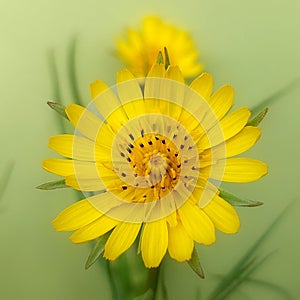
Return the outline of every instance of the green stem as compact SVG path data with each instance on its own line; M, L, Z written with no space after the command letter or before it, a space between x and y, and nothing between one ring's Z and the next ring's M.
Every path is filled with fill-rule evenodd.
M151 300L155 300L157 292L159 279L160 269L160 267L156 268L153 268L149 269L148 274L148 289L151 289L153 293L151 295Z
M114 280L114 276L113 276L110 264L110 262L106 260L104 260L105 262L106 269L108 276L110 286L112 294L112 298L115 300L119 300L120 298L118 292L117 287Z

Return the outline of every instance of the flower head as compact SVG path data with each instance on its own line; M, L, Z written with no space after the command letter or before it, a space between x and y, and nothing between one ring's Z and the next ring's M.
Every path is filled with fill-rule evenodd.
M127 69L117 74L117 86L110 88L100 81L95 82L91 85L92 103L86 108L71 103L66 109L67 116L76 129L74 135L61 135L50 138L49 147L69 159L47 159L42 163L45 170L65 177L66 185L87 193L86 198L65 209L53 222L57 231L74 231L70 239L75 243L83 243L109 233L104 252L104 257L110 260L114 260L127 250L134 242L140 233L141 254L146 267L157 267L167 252L177 261L186 261L190 259L194 248L194 242L209 245L215 242L215 229L228 233L236 233L240 225L239 219L234 208L220 196L218 187L221 181L232 182L250 182L258 179L267 173L267 166L262 162L248 158L232 158L253 146L260 136L260 128L253 126L246 126L251 112L246 108L241 108L228 114L233 102L233 89L229 85L225 85L212 94L213 83L211 75L205 73L196 78L189 86L185 85L183 75L177 66L166 67L162 64L154 64L142 85Z
M127 32L127 39L117 39L117 53L120 58L126 64L128 68L136 77L145 77L156 60L157 53L166 47L171 54L171 60L173 64L178 65L184 77L193 77L201 72L202 66L198 61L198 54L191 36L184 30L166 23L158 17L154 16L149 16L144 18L142 25L141 31L130 29Z

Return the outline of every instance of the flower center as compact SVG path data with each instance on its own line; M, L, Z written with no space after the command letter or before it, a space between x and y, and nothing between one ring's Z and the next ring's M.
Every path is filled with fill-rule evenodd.
M156 200L161 198L174 189L177 183L181 172L180 155L178 150L174 143L164 136L157 134L147 134L134 141L133 146L128 154L128 160L136 177L135 186L138 187L142 185L141 178L142 178L149 188L153 189L154 197Z

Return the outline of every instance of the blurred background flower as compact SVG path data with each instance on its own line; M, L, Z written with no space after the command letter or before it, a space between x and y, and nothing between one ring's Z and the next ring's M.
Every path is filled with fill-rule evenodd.
M110 84L114 83L115 73L121 68L121 64L112 53L115 40L128 27L137 29L144 15L158 14L168 23L187 29L193 37L196 48L201 50L201 61L208 72L213 73L217 87L228 82L235 87L237 105L254 107L298 78L300 66L300 42L297 38L300 24L300 3L296 0L265 2L256 0L247 2L233 1L200 1L188 0L175 5L173 1L130 2L112 1L106 3L90 0L84 3L71 1L43 1L31 0L21 3L3 0L1 12L1 46L0 50L1 74L0 100L2 104L0 112L2 156L0 168L1 174L6 172L7 161L14 161L14 168L0 202L1 272L0 279L1 299L96 299L100 292L103 299L112 299L106 274L97 264L87 272L82 268L90 249L86 246L75 246L55 233L51 224L53 217L73 202L74 194L69 190L46 192L34 189L37 184L56 179L50 174L46 174L40 167L41 159L52 154L47 148L47 140L50 135L62 133L62 129L57 124L56 115L45 105L48 100L63 100L65 104L74 102L76 93L69 86L70 73L78 81L77 94L84 103L89 103L89 83L99 78ZM215 274L225 274L257 239L258 235L287 204L298 197L299 141L298 137L299 85L294 85L270 106L270 113L262 124L263 138L248 154L265 161L271 166L269 175L246 190L244 186L226 185L231 192L266 202L260 209L238 209L243 224L238 235L234 237L218 237L219 242L208 249L201 247L199 252L205 268L211 273L201 282L186 266L170 261L165 271L166 285L171 299L195 298L199 290L204 300L216 284ZM299 227L298 206L297 202L294 207L268 237L260 249L260 254L265 255L274 249L279 249L255 274L256 278L264 279L282 286L297 299L299 291L298 280L300 242L295 238L296 234L285 234ZM282 295L250 283L242 286L230 299L252 298L257 299L282 299ZM61 92L54 94L47 61L50 48L55 50L50 56L55 58ZM70 39L75 33L77 37L77 50L72 52L74 42ZM70 57L75 59L75 65Z
M163 50L165 46L168 50L170 55L170 60L173 65L178 65L184 77L192 77L198 75L202 68L202 66L199 62L199 50L196 49L193 39L186 30L167 23L158 16L148 16L143 19L142 26L140 30L133 28L127 30L127 35L125 39L119 38L117 41L117 54L120 59L123 60L128 69L137 77L141 77L146 76L154 62L156 61L158 52Z

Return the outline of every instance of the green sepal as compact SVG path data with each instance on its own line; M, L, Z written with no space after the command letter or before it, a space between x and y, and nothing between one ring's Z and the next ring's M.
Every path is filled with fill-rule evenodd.
M137 250L137 254L138 256L141 252L141 243L144 227L144 223L143 223L140 230L139 235Z
M263 202L246 199L244 198L240 198L226 191L222 190L220 190L220 192L219 196L229 203L234 206L253 207L263 205Z
M163 64L164 62L163 56L161 51L159 51L157 58L157 63L159 64Z
M102 253L103 253L106 242L108 239L110 235L111 231L110 231L105 234L97 239L95 244L89 255L85 265L85 269L87 269L89 268L95 263Z
M70 187L66 185L65 180L66 179L62 179L62 180L53 181L42 184L36 187L37 189L46 190L52 190L56 189Z
M69 120L67 115L65 111L66 107L65 106L61 104L56 102L52 102L48 101L47 104L54 110L59 114L68 120Z
M205 277L205 275L201 265L200 262L198 253L195 247L194 247L191 258L187 262L191 268L200 278L204 279Z
M170 65L170 60L167 48L165 47L164 46L165 61L165 69L167 70Z
M247 126L258 126L262 121L265 117L268 111L268 108L267 107L265 108L255 116L255 117L248 121Z

